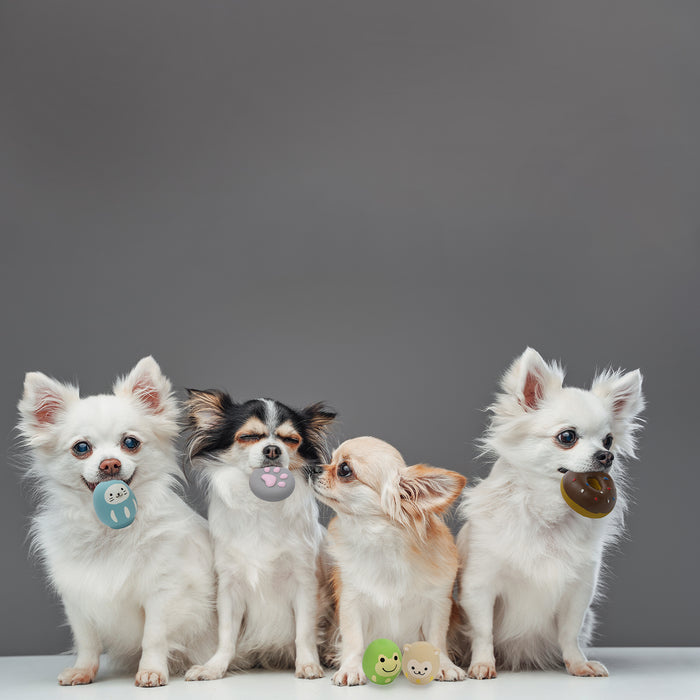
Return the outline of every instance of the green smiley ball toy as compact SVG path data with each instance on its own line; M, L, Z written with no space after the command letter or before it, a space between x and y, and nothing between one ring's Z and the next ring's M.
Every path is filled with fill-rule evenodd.
M399 647L391 640L380 638L370 643L363 656L362 665L364 673L371 682L380 685L387 685L394 681L401 672L402 657Z

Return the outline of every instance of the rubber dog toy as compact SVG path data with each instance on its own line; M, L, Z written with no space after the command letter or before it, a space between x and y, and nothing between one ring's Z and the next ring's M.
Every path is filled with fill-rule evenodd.
M401 671L401 653L399 648L393 641L383 638L375 640L369 644L363 656L362 665L364 673L371 682L380 685L386 685L391 683L397 678Z
M616 488L612 478L608 473L602 471L590 472L577 472L567 471L561 479L561 492L564 499L571 508L582 516L590 518L602 518L609 514L613 509L616 503Z
M433 680L440 667L440 651L434 646L428 642L424 641L420 641L412 644L408 644L404 646L402 667L404 674L410 682L419 685L423 685L427 684Z
M122 480L107 480L97 483L93 493L93 505L96 513L101 522L113 529L121 529L130 525L134 522L137 511L137 503L131 488Z
M295 486L295 481L294 476L288 468L276 466L255 467L252 471L249 480L249 485L253 493L260 499L273 502L282 500L290 496L294 490Z

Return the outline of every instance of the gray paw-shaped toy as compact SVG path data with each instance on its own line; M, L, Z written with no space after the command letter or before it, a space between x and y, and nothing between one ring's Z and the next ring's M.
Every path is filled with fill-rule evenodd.
M291 495L295 487L295 482L293 474L287 468L276 466L266 466L253 469L249 481L250 488L257 497L267 501L280 501Z

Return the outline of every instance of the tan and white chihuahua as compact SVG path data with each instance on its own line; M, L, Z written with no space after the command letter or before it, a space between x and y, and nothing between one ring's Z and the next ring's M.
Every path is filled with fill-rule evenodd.
M440 649L440 668L435 678L447 681L463 680L467 675L449 659L446 650L446 636L452 608L452 593L458 566L456 546L442 515L459 495L466 482L465 477L455 472L423 465L407 466L399 452L389 444L373 437L361 437L344 442L335 450L330 464L317 466L313 473L313 486L318 499L334 509L337 515L329 524L327 540L336 625L330 646L340 667L331 680L336 685L357 685L367 683L361 662L365 647L376 638L389 638L401 646L424 638Z

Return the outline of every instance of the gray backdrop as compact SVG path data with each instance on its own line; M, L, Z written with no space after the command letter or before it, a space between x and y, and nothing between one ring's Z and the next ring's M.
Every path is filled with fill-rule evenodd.
M268 395L295 405L326 398L342 414L337 439L371 433L398 445L409 462L423 460L478 476L489 468L475 461L474 444L501 371L528 344L567 364L571 384L589 383L595 369L609 365L643 369L649 406L639 459L631 468L637 498L629 518L629 537L614 554L598 642L609 645L699 645L697 604L698 538L697 478L700 192L700 4L692 2L359 2L93 2L6 2L0 5L1 116L0 141L2 352L0 419L8 454L5 485L0 491L0 545L3 557L0 597L0 654L55 653L71 644L59 605L46 588L41 569L27 559L28 494L12 464L13 427L24 371L37 369L80 384L86 394L105 390L142 356L152 352L177 387L226 387L240 399Z

